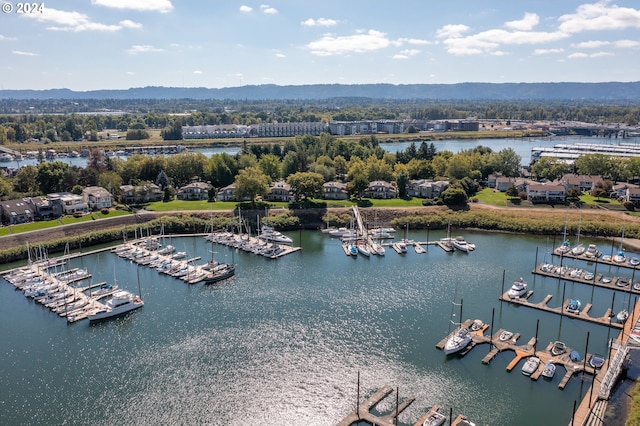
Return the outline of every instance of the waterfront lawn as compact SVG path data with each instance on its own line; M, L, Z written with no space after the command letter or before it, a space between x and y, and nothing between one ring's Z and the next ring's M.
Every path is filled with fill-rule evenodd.
M144 209L151 211L163 212L170 211L175 211L204 210L231 210L235 209L237 202L225 202L219 201L213 202L209 202L205 200L171 200L173 201L165 202L161 201L148 204Z
M492 188L485 188L472 197L483 203L497 206L506 207L507 205L507 198L506 193L495 190Z
M61 224L59 220L50 220L46 221L39 221L22 224L16 225L12 225L11 228L13 234L32 231L45 229L55 227Z

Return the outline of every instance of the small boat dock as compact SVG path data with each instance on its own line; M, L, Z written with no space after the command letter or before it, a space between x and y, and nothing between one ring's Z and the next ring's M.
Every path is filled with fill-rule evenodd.
M537 380L540 376L545 364L550 363L563 366L567 372L557 387L563 390L570 378L574 375L583 371L593 375L598 372L586 363L589 353L580 361L572 361L570 357L571 349L567 348L563 354L554 356L551 352L553 341L543 350L536 350L537 338L533 337L526 343L521 345L517 343L521 336L520 333L510 333L509 337L504 340L506 330L502 329L491 335L485 335L484 332L489 328L489 324L484 324L480 329L469 331L472 339L465 349L455 354L459 356L464 356L479 344L491 344L491 350L482 360L482 364L489 364L500 352L513 351L515 356L505 369L511 371L524 359L533 356L540 358L541 362L537 370L529 377L533 380ZM435 345L439 349L443 349L450 334ZM470 328L474 321L469 319L462 323L462 327Z
M370 411L393 392L393 388L389 385L385 385L364 401L357 408L338 423L338 426L348 426L361 421L369 422L369 424L383 426L396 426L396 416L403 412L406 408L414 402L415 398L412 396L406 398L391 412L381 415L375 415Z

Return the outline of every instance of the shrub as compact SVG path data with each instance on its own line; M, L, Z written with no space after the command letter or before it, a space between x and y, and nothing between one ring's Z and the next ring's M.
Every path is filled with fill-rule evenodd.
M635 211L635 205L633 202L629 201L625 201L623 204L624 207L629 211Z
M78 218L82 217L83 215L83 213L79 211L77 211L73 213L73 217Z
M101 214L105 215L109 214L110 210L107 208L102 208L100 212L101 212Z

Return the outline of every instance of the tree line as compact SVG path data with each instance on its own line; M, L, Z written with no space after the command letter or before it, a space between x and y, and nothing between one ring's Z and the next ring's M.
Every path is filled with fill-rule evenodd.
M383 100L352 98L325 100L258 101L181 100L86 100L75 102L56 100L0 100L0 144L21 143L33 139L43 142L74 141L84 140L97 141L99 132L112 129L123 132L136 130L161 129L168 131L177 126L218 125L250 125L263 123L316 122L388 119L419 120L460 119L473 118L485 120L562 121L579 121L591 123L621 123L632 125L640 124L640 106L636 103L615 101L473 101ZM139 132L131 136L141 137L145 135Z

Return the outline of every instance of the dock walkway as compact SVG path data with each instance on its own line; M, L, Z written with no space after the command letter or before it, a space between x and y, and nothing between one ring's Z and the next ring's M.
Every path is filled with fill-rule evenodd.
M376 415L370 412L379 403L393 392L393 388L389 385L385 385L368 398L362 403L358 405L357 409L352 412L339 422L337 426L348 426L361 421L369 422L369 424L383 426L395 426L396 413L400 414L416 399L412 396L407 398L401 403L392 412L381 415Z

